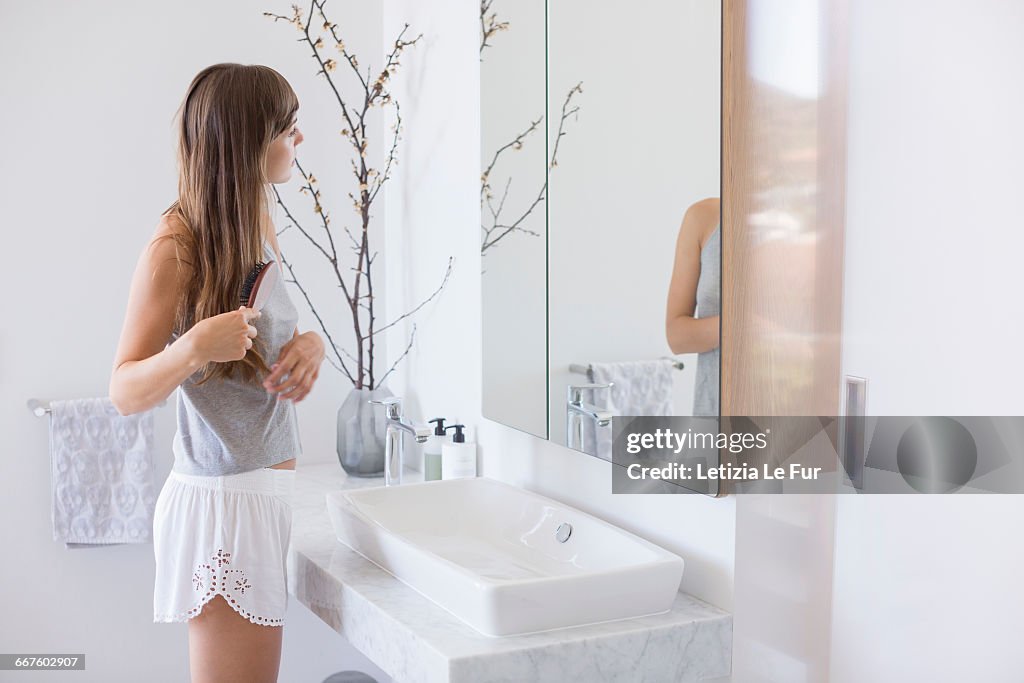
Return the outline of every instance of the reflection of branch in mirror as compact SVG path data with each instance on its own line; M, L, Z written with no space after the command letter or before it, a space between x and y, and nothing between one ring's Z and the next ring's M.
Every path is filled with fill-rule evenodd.
M377 335L415 312L438 294L448 281L452 262L451 256L443 281L436 291L414 308L384 326L378 326L374 305L372 270L378 253L370 249L371 208L381 188L390 179L392 167L398 163L397 152L402 123L398 102L386 88L399 67L402 50L420 41L422 34L411 40L403 40L409 25L405 24L385 58L384 67L375 77L369 65L362 73L356 56L350 52L323 10L327 0L312 0L308 19L303 19L303 9L293 4L291 17L263 11L263 16L293 24L302 36L299 40L308 46L319 69L315 75L323 76L339 107L344 128L339 132L352 147L351 167L358 185L358 191L347 193L361 227L355 231L343 226L357 265L344 268L330 228L330 215L322 205L316 177L302 167L296 155L295 164L305 182L298 192L310 196L324 234L325 246L301 225L273 185L272 189L290 224L283 232L294 225L313 247L325 257L337 279L344 301L343 308L349 312L353 326L356 349L354 354L336 345L305 289L300 284L291 264L282 256L282 260L320 325L334 357L326 357L357 389L378 387L407 353L415 335L414 325L407 349L381 378L375 379L374 347ZM370 166L367 158L370 135L368 123L372 107L383 107L394 105L396 123L390 128L394 133L384 158L382 172ZM320 52L325 49L326 33L335 48L358 80L357 95L353 98L344 97L332 75L339 63ZM324 22L311 28L314 10ZM350 281L342 271L354 271Z
M495 197L491 190L490 179L491 173L501 154L509 149L520 150L526 137L535 130L544 116L531 124L529 128L496 151L489 166L485 169L481 177L481 209L486 204L491 216L490 225L482 224L483 236L481 243L481 253L485 254L487 250L504 237L514 232L519 232L535 236L541 236L538 232L524 228L522 224L539 204L545 199L546 181L541 187L536 197L526 210L510 223L503 223L501 218L511 183L511 176L506 181L504 191L496 208L491 200ZM570 90L562 106L562 111L551 159L548 168L552 169L557 166L557 156L560 139L566 134L564 130L565 120L578 113L580 107L574 106L569 110L572 99L576 93L582 93L582 81Z
M491 14L488 18L487 14L494 0L481 0L481 10L480 14L481 26L481 32L480 57L481 61L484 48L489 47L488 39L498 32L509 28L511 22L497 22L497 12Z
M505 186L497 206L493 202L494 196L490 182L491 174L502 153L509 149L522 150L524 140L535 131L545 116L541 116L510 142L500 147L494 154L490 163L481 175L481 213L482 219L485 203L490 215L490 226L482 222L481 255L485 256L488 249L506 236L514 232L539 237L541 233L523 227L524 222L538 205L545 199L546 180L535 198L526 210L510 223L502 222L501 215L505 207L512 180L511 176L506 179ZM497 11L488 15L494 0L481 0L480 11L481 33L480 54L487 47L493 47L487 40L500 31L508 30L510 22L497 20ZM570 90L562 107L562 114L550 161L547 165L547 171L557 166L557 153L560 140L564 134L565 120L578 112L579 106L568 109L574 95L582 92L582 81Z
M565 120L571 115L576 114L580 108L577 106L567 112L567 108L573 96L577 92L582 93L582 81L570 90L562 107L562 113L558 133L555 140L555 143L549 168L554 168L557 164L557 152L561 137L565 134L563 129Z

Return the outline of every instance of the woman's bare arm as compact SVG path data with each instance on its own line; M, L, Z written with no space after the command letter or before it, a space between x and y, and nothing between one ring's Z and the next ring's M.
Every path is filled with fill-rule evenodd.
M176 302L190 274L188 266L183 264L179 275L173 239L157 239L172 232L168 217L163 217L153 236L138 259L130 288L127 309L113 366L109 389L110 399L122 416L148 410L167 398L181 383L204 364L187 331L172 344L166 345L173 330Z
M701 261L701 247L700 238L709 223L718 222L718 202L713 199L705 199L690 206L687 210L678 233L674 262L667 300L666 321L666 338L672 353L697 353L713 350L719 346L719 316L695 318L697 284L700 275Z

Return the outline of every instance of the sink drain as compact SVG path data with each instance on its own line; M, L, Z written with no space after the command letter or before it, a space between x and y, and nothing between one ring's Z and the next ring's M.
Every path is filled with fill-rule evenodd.
M568 523L563 522L557 527L555 537L558 542L563 543L569 538L572 532L572 526Z

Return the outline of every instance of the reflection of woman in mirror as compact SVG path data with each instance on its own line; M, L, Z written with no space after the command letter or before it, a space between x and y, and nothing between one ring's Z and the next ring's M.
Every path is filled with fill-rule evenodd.
M673 269L668 294L666 318L666 338L671 351L676 354L698 353L695 385L693 416L719 416L719 380L720 346L719 325L720 301L720 198L707 198L692 204L685 213L677 238Z

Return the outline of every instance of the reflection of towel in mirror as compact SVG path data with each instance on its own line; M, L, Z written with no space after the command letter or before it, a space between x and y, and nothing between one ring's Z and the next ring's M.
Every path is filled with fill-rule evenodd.
M720 315L720 262L721 258L720 237L720 226L717 226L707 240L701 252L701 267L696 294L696 318L706 318ZM720 349L717 345L715 349L698 353L695 381L693 415L719 417Z
M672 398L673 391L674 369L673 361L668 359L599 363L591 363L590 381L600 384L612 382L613 386L610 393L605 389L594 390L587 400L595 405L608 408L614 415L627 416L641 416L674 415L674 408ZM612 457L612 431L610 423L607 427L599 427L591 420L586 420L583 429L585 451L610 461ZM610 397L606 405L605 397Z
M50 443L52 475L52 515L54 540L65 542L67 548L87 547L92 544L151 543L155 495L153 479L153 410L126 416L120 415L108 397L51 401L50 428Z

